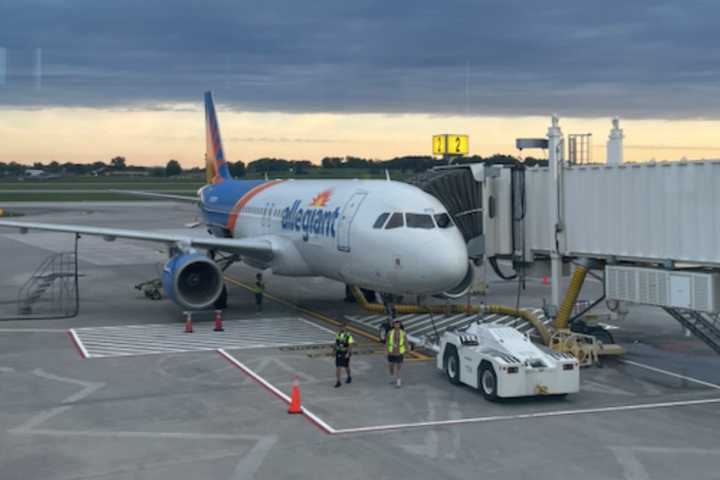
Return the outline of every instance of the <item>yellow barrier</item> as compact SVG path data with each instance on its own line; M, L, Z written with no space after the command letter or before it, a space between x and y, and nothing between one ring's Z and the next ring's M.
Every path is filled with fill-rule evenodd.
M568 323L571 313L583 284L588 271L588 267L584 265L578 265L573 273L564 298L559 308L558 313L553 323L554 330L563 330L568 328Z

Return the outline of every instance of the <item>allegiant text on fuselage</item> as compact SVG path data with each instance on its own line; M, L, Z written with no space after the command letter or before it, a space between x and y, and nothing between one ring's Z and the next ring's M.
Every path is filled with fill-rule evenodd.
M337 207L333 210L328 210L321 208L312 207L304 209L300 208L301 200L296 200L291 207L287 207L283 210L282 221L281 225L283 230L300 231L334 238L336 234L335 229L335 225L340 214L340 207Z

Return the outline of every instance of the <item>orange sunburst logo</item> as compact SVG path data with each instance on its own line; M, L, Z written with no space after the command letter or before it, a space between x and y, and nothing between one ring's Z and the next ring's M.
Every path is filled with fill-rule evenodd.
M310 205L312 207L324 207L329 200L332 192L331 188L322 192L317 195L311 200Z

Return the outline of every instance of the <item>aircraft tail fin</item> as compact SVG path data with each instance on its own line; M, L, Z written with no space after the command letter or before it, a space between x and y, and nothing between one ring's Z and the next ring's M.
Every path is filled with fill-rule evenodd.
M219 126L215 109L212 93L209 91L204 93L206 124L206 177L207 183L218 183L232 178L229 171L229 167L225 159L220 135Z

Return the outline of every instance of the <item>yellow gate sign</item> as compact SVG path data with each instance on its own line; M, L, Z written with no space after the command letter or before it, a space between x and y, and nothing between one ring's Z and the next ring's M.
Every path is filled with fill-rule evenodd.
M467 155L469 151L469 139L468 135L449 134L433 135L433 155Z

